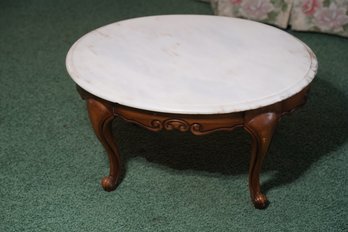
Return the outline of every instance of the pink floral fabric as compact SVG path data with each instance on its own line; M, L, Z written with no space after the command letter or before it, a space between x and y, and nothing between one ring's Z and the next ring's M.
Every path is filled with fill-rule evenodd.
M236 17L240 17L263 22L275 25L279 27L286 28L288 24L289 17L292 3L293 0L211 0L211 3L216 14L219 15Z
M290 22L293 29L296 30L316 31L321 32L332 33L344 36L348 36L348 0L329 0L331 1L323 0L295 0L294 6L292 11L291 18Z
M318 8L320 7L319 1L317 0L304 0L302 4L301 3L302 10L305 15L313 15L317 9Z
M247 17L251 19L264 20L268 18L268 14L274 10L274 6L271 4L270 0L262 1L263 0L254 1L250 0L246 0L239 4L241 5L240 12L244 17Z
M214 10L215 14L225 16L240 17L272 24L285 29L290 23L292 28L293 29L303 31L315 31L328 33L332 33L348 37L348 0L210 0L212 6Z

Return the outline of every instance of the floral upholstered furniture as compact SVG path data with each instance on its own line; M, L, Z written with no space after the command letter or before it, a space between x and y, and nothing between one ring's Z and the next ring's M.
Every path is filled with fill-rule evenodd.
M348 37L348 0L210 0L212 6L214 10L215 14L223 16L240 17L272 24L285 29L290 24L292 29L302 31L314 31L335 34Z
M334 0L330 1L312 0L300 1L296 0L293 4L293 9L291 15L290 21L291 27L295 30L302 30L316 31L336 34L348 37L348 0Z
M215 14L225 16L240 17L260 21L276 25L283 28L286 28L288 24L288 18L289 18L292 0L278 0L274 1L266 0L213 0L211 1Z

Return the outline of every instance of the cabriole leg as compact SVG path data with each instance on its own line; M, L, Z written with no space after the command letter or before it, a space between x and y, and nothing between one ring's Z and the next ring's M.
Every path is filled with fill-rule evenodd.
M260 186L260 182L259 177L263 161L265 157L269 147L272 137L274 131L276 126L279 119L279 115L275 113L269 112L257 115L248 120L245 125L245 129L251 134L252 138L252 153L250 162L249 167L249 188L252 202L256 208L262 209L266 207L268 203L267 197L261 192Z
M109 176L104 177L101 182L102 187L107 191L112 191L116 189L118 180L120 175L120 159L118 150L113 138L112 131L112 122L114 118L113 110L111 104L103 101L92 98L86 98L89 117L93 127L95 133L99 140L103 145L108 155L109 160L110 164L110 171Z

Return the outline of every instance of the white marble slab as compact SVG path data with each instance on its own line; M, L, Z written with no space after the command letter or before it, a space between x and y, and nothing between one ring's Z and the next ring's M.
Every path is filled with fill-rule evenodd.
M215 16L181 15L168 15L138 18L114 23L97 29L85 35L72 46L67 56L66 62L67 70L75 82L84 89L97 96L109 101L136 108L160 112L191 114L214 114L235 112L258 108L283 100L299 92L311 82L315 75L317 68L317 61L312 51L301 41L283 31L267 25L246 20Z

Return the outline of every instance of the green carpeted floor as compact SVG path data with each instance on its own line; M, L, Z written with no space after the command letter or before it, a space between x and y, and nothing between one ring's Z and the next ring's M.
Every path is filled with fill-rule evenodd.
M117 191L109 193L103 191L99 184L101 177L108 173L108 161L103 149L93 134L84 105L65 69L65 56L72 43L84 34L100 26L120 20L139 16L165 14L212 14L210 5L192 0L38 0L0 0L0 217L0 231L225 231L348 231L348 188L348 39L322 34L291 32L310 46L317 55L320 67L317 77L313 83L309 101L305 107L281 121L263 169L262 182L271 204L266 210L255 210L249 200L247 181L250 139L242 130L223 132L201 137L173 132L153 133L120 121L115 122L115 136L119 142L121 154L126 163L125 176Z

